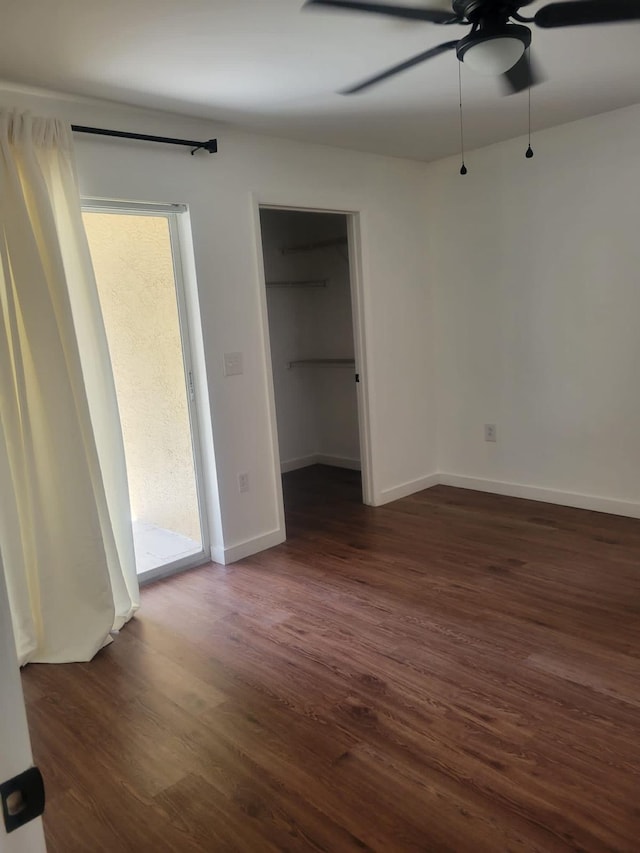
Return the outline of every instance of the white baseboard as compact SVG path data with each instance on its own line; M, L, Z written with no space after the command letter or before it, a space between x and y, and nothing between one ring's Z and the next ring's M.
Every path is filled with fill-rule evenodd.
M214 562L225 565L235 562L280 544L285 541L286 537L284 528L279 528L268 533L236 544L228 547L212 549L212 558Z
M380 506L405 497L440 484L455 487L537 501L633 518L640 518L640 504L632 502L549 489L534 486L491 480L441 472L422 477L379 492L374 498L373 506ZM282 543L286 538L284 527L263 535L223 548L219 546L212 548L211 557L214 562L225 565L245 558ZM318 456L312 456L313 461L306 464L319 464ZM327 462L321 464L338 464L334 461ZM322 459L336 459L336 457L322 457Z
M439 484L455 487L566 506L633 518L640 518L640 503L629 502L610 498L568 492L521 484L471 477L443 472L440 472L384 490L375 495L374 505L379 506L402 498Z
M284 473L317 464L317 454L312 454L307 456L295 458L281 462L281 473Z
M281 461L281 473L285 473L313 465L317 464L321 464L355 470L361 470L361 465L359 460L336 456L321 454L313 454L304 457L300 457L284 461Z
M439 483L450 486L538 501L634 518L640 518L640 504L636 503L601 497L561 491L526 485L499 481L495 481L442 472L438 476Z
M353 470L361 470L361 464L360 460L345 457L321 454L316 454L316 464L320 464Z
M374 506L379 506L408 496L415 493L439 484L440 480L439 475L434 473L418 479L406 482L397 486L387 489L382 490L374 496Z

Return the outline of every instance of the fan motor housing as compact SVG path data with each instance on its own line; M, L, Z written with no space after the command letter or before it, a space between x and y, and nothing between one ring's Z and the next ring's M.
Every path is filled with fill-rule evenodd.
M452 7L455 14L461 19L465 19L472 23L478 23L482 21L507 22L511 16L515 14L523 3L518 0L453 0Z

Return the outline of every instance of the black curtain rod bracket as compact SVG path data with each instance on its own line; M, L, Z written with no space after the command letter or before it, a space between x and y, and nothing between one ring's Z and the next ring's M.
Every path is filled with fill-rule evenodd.
M192 148L191 153L193 156L197 151L202 149L211 154L216 153L218 149L217 143L217 139L210 139L204 142L137 133L120 131L85 126L73 125L71 127L74 132L105 136L128 139L132 139L158 143L184 146Z

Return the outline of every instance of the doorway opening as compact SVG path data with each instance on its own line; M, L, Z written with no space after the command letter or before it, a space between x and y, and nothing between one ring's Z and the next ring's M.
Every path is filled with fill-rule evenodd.
M177 206L114 206L98 203L83 205L83 218L89 244L112 364L123 435L132 516L137 574L144 581L204 562L208 547L201 483L195 399L178 231L178 217L186 215L185 209Z
M355 228L352 214L265 207L259 210L279 459L283 482L284 507L288 533L295 522L295 511L305 503L305 496L325 492L331 501L342 500L367 504L367 455L362 448L366 441L365 410L362 389L360 359L362 337L358 312L354 309L358 294L354 282L352 257Z

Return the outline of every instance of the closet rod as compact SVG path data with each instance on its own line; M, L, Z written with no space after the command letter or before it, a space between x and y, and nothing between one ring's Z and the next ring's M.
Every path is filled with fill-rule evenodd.
M347 245L348 241L347 236L343 237L330 239L288 247L283 247L280 252L285 255L300 253L317 249L327 248L342 245Z
M120 138L146 141L158 143L184 146L192 148L191 152L192 156L198 150L202 149L212 153L217 153L217 139L210 139L204 142L160 136L90 127L86 126L72 125L71 128L74 132Z
M313 358L309 359L302 359L289 361L286 367L290 369L295 366L322 366L345 367L355 367L355 359L349 358Z
M266 287L291 288L299 287L304 288L327 288L327 279L319 279L315 280L294 280L266 281Z

